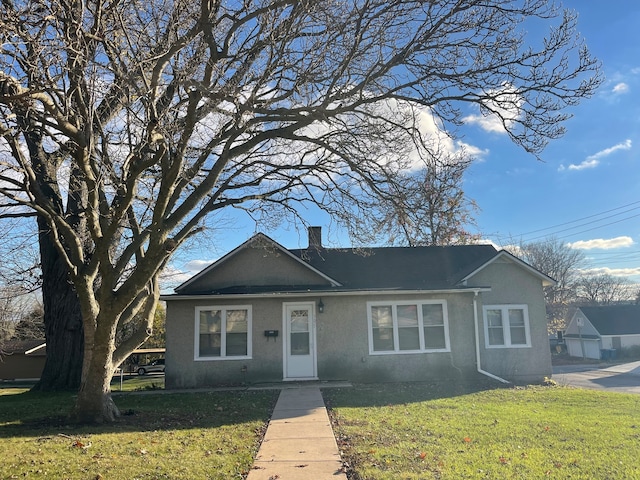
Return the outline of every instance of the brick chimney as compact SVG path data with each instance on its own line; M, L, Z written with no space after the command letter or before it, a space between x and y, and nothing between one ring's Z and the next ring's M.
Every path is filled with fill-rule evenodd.
M322 227L318 226L312 226L308 228L308 249L314 249L318 250L322 249Z

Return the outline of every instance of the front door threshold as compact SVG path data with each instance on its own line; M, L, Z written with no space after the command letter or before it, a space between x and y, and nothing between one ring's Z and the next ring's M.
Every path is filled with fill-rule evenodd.
M314 381L319 381L319 377L303 377L301 378L283 378L282 382L295 382Z

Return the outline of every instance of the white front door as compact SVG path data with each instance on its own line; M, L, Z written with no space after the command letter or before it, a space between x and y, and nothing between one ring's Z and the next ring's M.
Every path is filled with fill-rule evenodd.
M285 332L283 344L284 352L284 363L283 368L285 380L309 380L317 378L316 361L315 328L315 303L284 303L284 326L283 331Z

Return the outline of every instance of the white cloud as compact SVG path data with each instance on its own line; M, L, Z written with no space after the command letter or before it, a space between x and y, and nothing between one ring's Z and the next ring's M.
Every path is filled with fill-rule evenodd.
M163 271L160 278L161 290L163 294L172 293L173 289L193 277L193 276L214 262L211 260L203 260L193 259L184 264L182 268L177 268L173 265L168 265Z
M584 161L579 164L571 164L567 167L561 165L558 170L563 171L566 169L573 171L578 171L597 167L599 164L601 159L606 157L620 150L630 150L632 146L632 141L628 139L623 142L602 150L594 154L587 157Z
M503 245L496 242L488 238L481 238L473 243L480 245L492 245L495 249L499 251L504 249L515 255L519 254L519 247L515 245Z
M490 152L489 149L482 149L473 145L460 141L458 141L457 144L458 148L463 151L468 155L480 161L484 160L484 157L488 156Z
M467 143L457 140L447 132L441 120L429 108L410 104L405 102L394 100L389 100L379 105L382 109L380 115L391 119L396 114L398 123L406 122L407 126L416 125L424 143L431 152L443 158L447 157L453 159L468 157L479 159L488 155L489 151ZM412 147L403 158L408 159L411 165L411 169L419 169L424 167L423 157L427 152L421 147Z
M505 84L501 90L491 90L485 93L492 99L486 101L484 104L487 110L480 115L474 114L468 115L461 120L467 124L477 125L485 131L496 133L506 133L506 129L516 120L520 117L523 100L514 87L509 84Z
M568 246L573 249L588 250L595 249L610 250L608 249L625 248L634 245L634 242L632 238L628 236L621 236L609 239L595 239L570 243L568 243Z
M466 123L478 125L479 127L488 132L497 133L505 133L505 129L503 124L501 120L498 116L492 114L487 116L479 115L469 115L461 119Z
M589 158L579 164L570 164L568 168L568 170L572 170L577 171L587 169L594 168L599 165L599 161L593 158ZM563 165L561 169L564 169Z
M610 275L616 277L629 277L640 276L640 267L615 268L605 267L595 268L582 270L583 274L595 275L599 275L603 274Z
M199 272L210 265L215 261L213 260L201 260L195 259L190 261L185 264L185 269L192 274L198 273Z
M618 83L613 87L612 92L615 94L623 94L628 92L629 90L629 85L623 82L619 82L621 83Z

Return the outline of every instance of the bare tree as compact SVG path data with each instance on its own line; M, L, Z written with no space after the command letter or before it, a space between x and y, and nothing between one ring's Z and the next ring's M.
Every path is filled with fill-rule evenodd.
M31 315L36 312L38 305L34 298L30 298L25 290L19 286L11 286L3 285L0 289L0 360L3 354L3 346L8 340L27 338L42 338L42 331L38 327L38 319L37 315Z
M17 297L7 288L2 288L0 291L0 349L1 351L2 344L12 338L18 319L18 315L16 311L15 301Z
M116 366L150 335L159 294L158 276L175 250L200 230L207 215L233 206L259 218L295 215L299 205L313 202L350 227L366 221L374 205L400 191L415 145L423 143L418 120L421 115L434 115L443 127L460 124L472 105L499 122L514 142L536 155L548 141L561 135L568 108L591 94L600 82L597 66L576 34L576 14L557 10L545 0L491 0L480 4L475 0L385 0L336 2L320 0L175 1L1 0L0 13L0 134L3 138L0 191L9 204L36 211L66 271L80 302L84 332L83 372L73 416L82 421L110 421L119 413L110 396L109 382ZM116 347L116 329L138 314L146 321ZM552 25L545 39L528 39L524 23L540 20ZM66 213L69 203L80 206Z
M584 275L579 279L578 286L578 298L580 302L584 302L590 305L606 305L618 302L628 302L633 300L633 292L632 290L635 285L628 279L623 277L617 277L607 274L592 274L590 275Z
M462 188L463 176L473 159L463 154L452 154L440 150L435 152L427 152L419 171L409 174L402 186L402 190L390 195L389 200L380 202L378 206L374 228L369 230L377 237L383 237L384 242L391 245L405 245L409 246L467 244L479 240L480 236L469 231L470 227L475 226L474 214L478 209L476 203L466 197Z
M38 302L33 302L28 310L24 312L22 318L16 323L14 333L12 339L20 340L43 339L45 335L44 316L44 312L42 304Z
M565 328L568 314L571 307L576 301L579 284L581 279L580 274L581 269L584 265L585 259L584 254L579 250L572 249L565 243L556 238L550 238L541 241L521 244L517 249L517 254L533 267L553 278L557 282L555 286L545 287L544 291L547 310L548 328L551 333Z

